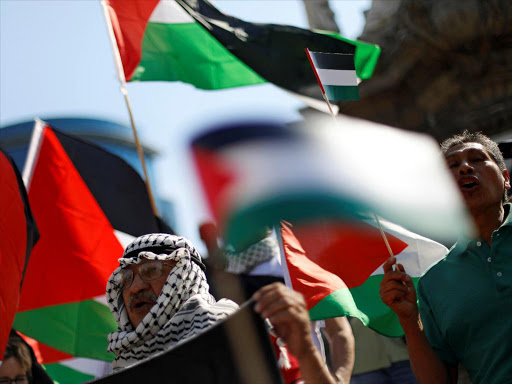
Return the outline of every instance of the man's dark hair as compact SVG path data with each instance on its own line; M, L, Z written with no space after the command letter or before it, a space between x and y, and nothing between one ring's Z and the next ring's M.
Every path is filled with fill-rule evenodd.
M441 144L441 150L444 156L448 150L454 146L466 143L477 143L481 144L493 159L498 166L500 170L507 170L507 169L503 155L498 146L498 144L485 135L480 132L476 132L472 133L466 130L461 134L455 135L445 140ZM503 202L507 202L507 190L505 190Z
M441 143L441 148L443 155L451 148L457 145L467 143L478 143L482 145L491 156L501 170L507 170L503 155L498 146L498 144L485 135L480 132L472 133L466 130L461 134L452 136Z

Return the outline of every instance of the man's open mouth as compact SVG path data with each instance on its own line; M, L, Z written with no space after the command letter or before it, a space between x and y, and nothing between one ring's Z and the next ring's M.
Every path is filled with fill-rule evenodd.
M466 182L461 185L461 188L466 189L470 189L478 185L477 184L476 182Z
M464 178L459 180L458 182L459 188L463 191L468 191L473 189L477 187L479 184L478 180L476 178L470 177L472 178Z

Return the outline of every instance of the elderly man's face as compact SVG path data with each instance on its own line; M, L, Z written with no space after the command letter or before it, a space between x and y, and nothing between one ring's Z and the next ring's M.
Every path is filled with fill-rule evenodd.
M510 188L510 179L507 170L500 170L498 166L491 156L481 144L477 143L463 143L455 146L449 149L445 154L446 161L454 177L465 200L467 207L471 212L476 213L491 206L495 206L501 203L505 190Z
M133 327L136 328L155 304L162 290L168 276L176 264L176 261L167 260L163 266L163 274L156 279L149 281L142 280L139 270L142 265L153 262L150 260L144 259L138 264L132 264L125 268L132 269L134 273L133 280L130 286L122 291L123 299L127 310L128 316Z

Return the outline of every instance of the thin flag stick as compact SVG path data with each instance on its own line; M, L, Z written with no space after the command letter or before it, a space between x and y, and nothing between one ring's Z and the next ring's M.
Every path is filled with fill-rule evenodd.
M317 71L308 48L305 49L305 50L310 63L313 70L318 83L321 89L321 94L322 92L323 97L327 104L332 117L337 122L329 101L324 88ZM382 236L391 258L394 255L382 226L380 221L377 215L373 213L380 230Z
M387 248L391 258L392 257L395 256L394 255L389 243L386 235L384 231L380 221L378 217L375 213L373 213L379 227L380 231L385 243Z
M138 154L142 167L144 175L145 183L152 209L155 216L158 216L158 212L153 195L142 147L140 142L138 136L132 112L131 105L129 100L124 71L113 28L108 9L108 7L105 0L101 0L101 3L113 52L114 61L120 84L120 90L124 97L127 107L135 143Z
M313 70L318 83L321 89L321 92L323 97L334 120L337 121L331 105L326 95L325 90L321 82L315 66L311 57L310 52L308 48L305 49L305 50L311 66Z

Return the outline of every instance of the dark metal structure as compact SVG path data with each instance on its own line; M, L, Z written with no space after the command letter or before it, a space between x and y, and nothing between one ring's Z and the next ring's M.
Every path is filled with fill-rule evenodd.
M439 140L465 129L484 132L488 135L512 136L512 2L508 0L466 0L462 1L428 0L394 0L378 1L374 0L371 8L366 14L366 25L359 39L381 45L382 52L374 77L359 84L361 101L345 102L340 105L342 113L409 130L429 133Z

